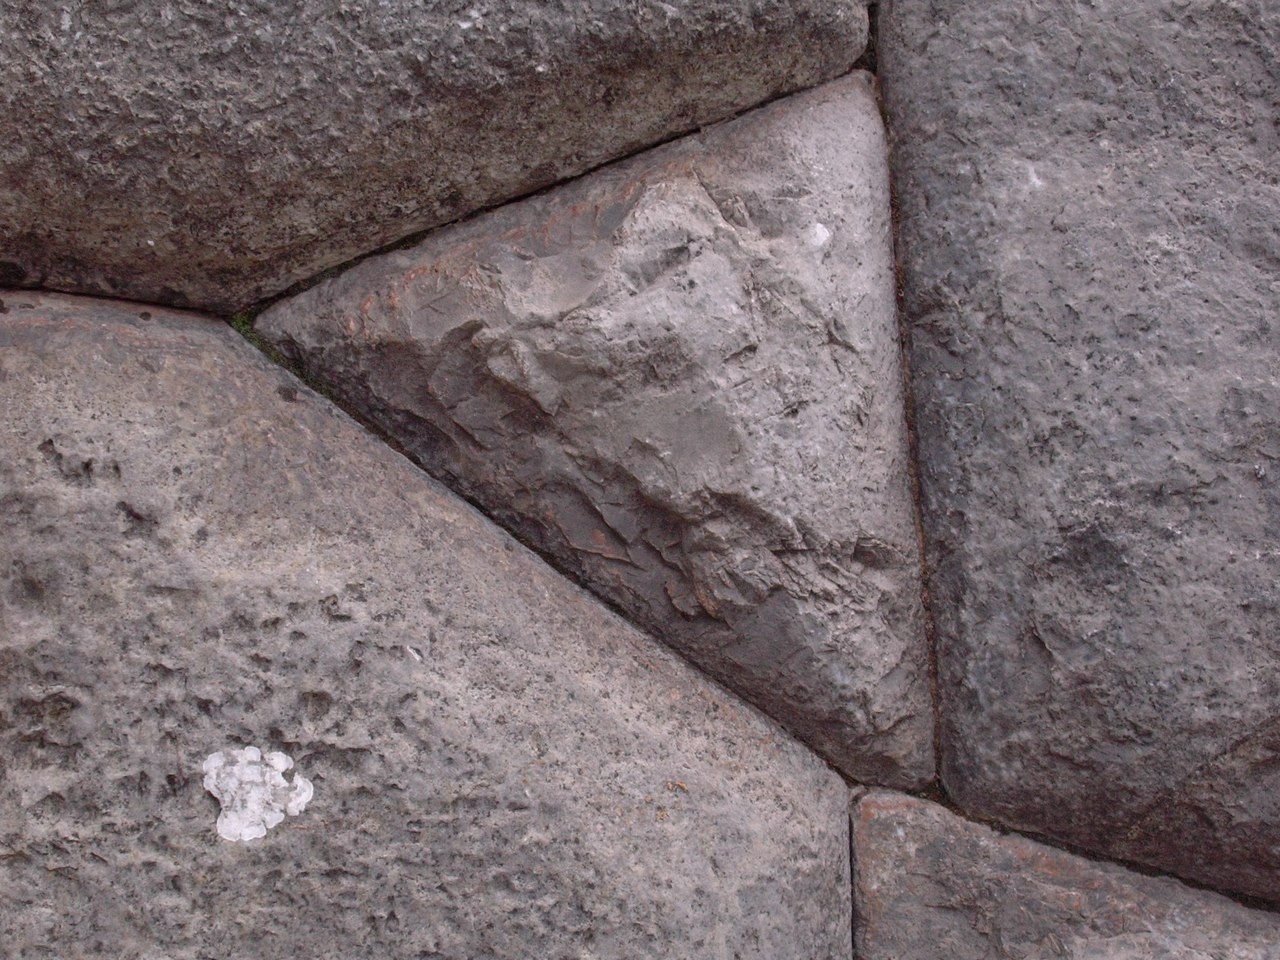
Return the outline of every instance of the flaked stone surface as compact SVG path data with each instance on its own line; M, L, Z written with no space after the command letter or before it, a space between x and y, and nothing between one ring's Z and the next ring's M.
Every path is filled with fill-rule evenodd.
M627 0L448 0L251 0L230 4L193 0L111 5L2 0L5 43L0 48L0 162L0 285L28 285L233 311L389 242L547 184L849 69L865 44L864 0L672 0L656 3Z
M5 294L0 326L0 638L0 938L6 957L236 958L847 957L851 940L846 791L836 774L777 728L618 618L211 318L77 298ZM285 751L316 787L307 809L251 843L226 843L212 829L219 803L203 788L201 766L211 749L243 744Z
M1212 892L1196 890L1168 877L1148 877L1112 864L1091 861L1015 835L1005 835L955 815L937 804L876 790L856 804L852 827L855 869L856 956L862 960L995 960L999 958L1077 958L1081 960L1273 960L1280 955L1280 915L1248 908Z
M1280 340L1280 192L1275 92L1280 86L1280 6L1243 0L1147 0L1129 3L952 2L897 0L880 4L880 51L895 160L933 609L937 621L946 787L966 810L1217 886L1280 901Z
M869 76L858 73L557 189L436 232L417 246L373 258L265 311L255 329L406 448L417 460L723 682L759 705L854 778L915 787L933 778L932 723L921 613L917 546L909 493L883 132Z

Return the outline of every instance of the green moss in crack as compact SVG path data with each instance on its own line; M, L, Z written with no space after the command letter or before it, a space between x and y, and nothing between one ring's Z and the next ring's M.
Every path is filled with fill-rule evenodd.
M227 322L252 346L264 355L267 359L288 371L309 388L337 405L341 406L336 395L324 384L308 374L300 363L284 354L254 330L257 311L242 311L227 318Z
M254 329L255 314L250 311L244 311L233 315L227 319L230 325L253 346L274 362L282 366L291 367L289 361L277 350L263 339Z

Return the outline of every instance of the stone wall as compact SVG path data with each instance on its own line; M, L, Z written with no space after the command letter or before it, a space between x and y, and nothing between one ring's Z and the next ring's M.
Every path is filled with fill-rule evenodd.
M807 958L1166 957L1280 959L1280 382L1277 127L1280 15L1259 0L797 2L236 3L86 6L0 1L11 40L0 51L0 164L0 796L0 942L12 957Z

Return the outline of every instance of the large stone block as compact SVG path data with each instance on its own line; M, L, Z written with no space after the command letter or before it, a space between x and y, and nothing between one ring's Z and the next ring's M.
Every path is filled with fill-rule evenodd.
M1222 896L1190 888L1171 878L1145 876L1112 864L1094 862L1015 835L1005 835L966 820L933 803L885 792L873 792L856 805L852 826L855 880L856 956L862 960L983 960L990 958L1071 958L1107 960L1273 960L1280 955L1280 915L1246 908Z
M237 3L171 0L163 5L50 3L39 0L2 0L5 42L0 47L0 171L0 285L29 285L232 311L411 233L537 188L795 89L821 82L848 70L863 48L867 26L863 0L673 0L657 4L621 0L435 0L252 0Z
M1275 92L1280 86L1280 5L1242 0L1067 3L895 0L881 4L880 50L895 157L933 606L937 624L946 787L967 811L1219 886L1280 901L1280 336L1280 197Z
M817 957L848 960L850 948L847 789L814 755L569 582L211 318L68 297L4 293L0 320L0 650L0 939L5 957L240 958ZM200 783L206 756L240 744L285 751L315 787L309 804L258 840L229 843L214 830L219 805Z
M918 549L909 490L883 130L869 77L859 73L535 197L433 233L418 246L375 257L265 311L256 328L441 477L718 678L762 707L856 779L907 787L933 779L932 718L920 603Z

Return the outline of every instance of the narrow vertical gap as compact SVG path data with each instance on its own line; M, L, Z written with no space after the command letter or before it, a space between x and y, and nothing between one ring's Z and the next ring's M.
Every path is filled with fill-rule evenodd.
M868 5L869 29L867 51L858 63L876 74L876 89L882 120L886 133L888 174L890 187L890 217L895 275L895 302L899 339L900 361L908 449L907 464L909 485L913 504L921 581L920 585L931 705L933 714L934 782L919 794L927 798L940 801L946 798L942 779L943 741L936 623L933 615L929 585L929 557L924 525L924 507L921 483L917 418L910 359L911 333L907 315L905 291L905 271L901 239L901 207L891 158L895 147L892 123L884 100L882 80L878 72L879 27L880 3L874 1Z
M908 447L908 477L914 509L914 518L920 567L920 586L931 703L933 711L933 734L935 763L934 786L940 798L945 792L942 779L943 744L937 631L932 606L929 583L929 556L924 525L924 507L920 476L918 430L910 357L910 330L906 313L904 271L900 250L900 213L896 187L893 181L891 165L891 216L894 246L896 305L899 330L901 371Z
M854 64L853 69L858 70L864 70L876 75L878 71L877 48L877 26L879 7L878 2L871 2L867 4L868 26L868 33L866 45L863 53Z
M848 824L850 899L850 954L851 960L857 960L858 956L857 932L858 928L857 873L857 858L855 840L854 815L856 806L859 798L855 795L849 809Z

